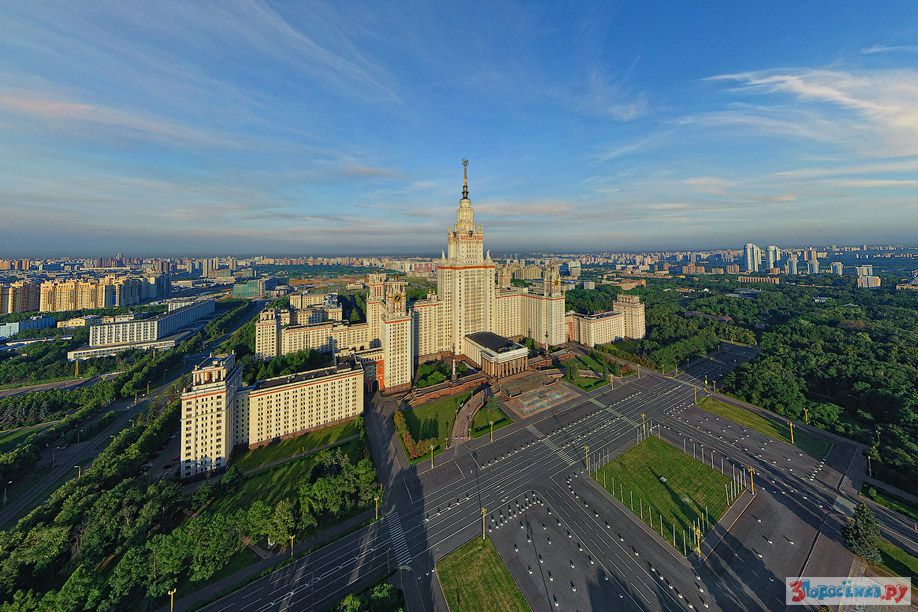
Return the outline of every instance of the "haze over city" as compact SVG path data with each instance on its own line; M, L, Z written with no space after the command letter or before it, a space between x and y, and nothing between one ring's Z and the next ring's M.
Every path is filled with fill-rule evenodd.
M489 246L497 251L739 248L746 240L766 244L913 243L918 222L918 5L887 2L879 12L869 3L722 3L702 11L686 3L513 4L416 5L402 12L377 4L218 3L123 3L7 4L0 16L0 206L3 256L101 255L122 251L140 255L438 253L458 195L459 159L470 157L471 192L480 221L489 228Z

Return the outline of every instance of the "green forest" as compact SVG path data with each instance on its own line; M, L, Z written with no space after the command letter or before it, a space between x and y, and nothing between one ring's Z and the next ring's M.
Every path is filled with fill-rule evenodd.
M736 291L748 288L727 277L705 277L680 281L659 281L635 290L646 304L647 338L620 342L601 348L608 352L667 372L715 349L721 339L759 346L761 353L756 359L740 366L723 380L724 389L740 398L795 419L803 419L805 413L814 425L873 446L880 457L875 473L888 482L915 492L918 472L918 432L915 418L918 396L918 294L891 289L866 290L838 280L802 285L784 284L737 296ZM687 317L686 311L729 317L727 322L701 316ZM578 303L602 304L603 296L594 294L588 302L577 298Z

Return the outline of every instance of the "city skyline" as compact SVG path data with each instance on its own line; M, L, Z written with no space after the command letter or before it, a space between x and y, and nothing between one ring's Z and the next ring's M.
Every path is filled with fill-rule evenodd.
M340 255L346 253L437 254L459 190L459 158L470 157L471 194L495 252L672 250L741 247L747 240L761 244L902 243L918 223L918 113L916 6L888 3L885 10L813 3L776 6L719 6L715 12L674 5L605 7L419 7L403 13L351 6L237 4L214 7L164 4L138 11L126 6L63 6L52 12L12 6L0 18L11 44L0 50L0 208L5 228L1 257L128 252L153 255L240 253Z

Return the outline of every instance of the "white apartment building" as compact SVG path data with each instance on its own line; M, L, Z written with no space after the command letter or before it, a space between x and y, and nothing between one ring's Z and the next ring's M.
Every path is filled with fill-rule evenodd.
M253 447L354 418L362 413L364 392L363 368L356 358L330 367L259 381L250 386L242 387L241 370L231 354L208 358L193 370L193 383L182 394L180 476L186 478L225 468L235 446Z
M213 312L215 305L213 300L203 300L186 306L181 307L153 317L93 325L90 329L90 336L89 347L95 347L135 344L150 342L172 335L180 329Z

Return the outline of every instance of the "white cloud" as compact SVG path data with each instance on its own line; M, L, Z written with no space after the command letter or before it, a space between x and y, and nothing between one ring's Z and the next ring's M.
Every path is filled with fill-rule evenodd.
M918 45L891 45L875 44L873 46L861 49L861 53L867 55L889 53L918 53Z
M912 69L867 71L858 73L834 70L795 69L736 73L710 77L707 81L736 83L735 92L764 95L784 95L803 103L812 103L825 121L825 125L833 125L833 131L825 135L850 142L853 135L861 148L875 155L918 155L918 70ZM769 120L781 122L783 118L780 107L775 107ZM830 114L834 111L847 113L841 117Z

